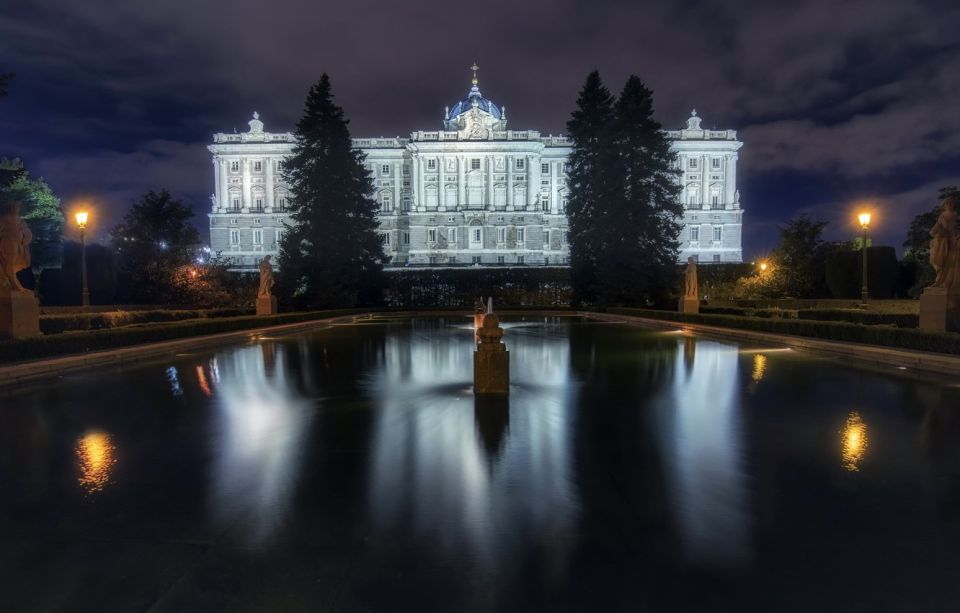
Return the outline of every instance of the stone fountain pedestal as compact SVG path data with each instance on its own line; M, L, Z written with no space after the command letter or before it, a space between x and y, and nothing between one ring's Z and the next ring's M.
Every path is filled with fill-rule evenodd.
M488 313L484 316L483 324L477 333L479 343L474 355L474 393L478 395L507 395L509 391L509 353L501 340L504 331L499 325L498 318L492 313Z
M13 291L6 289L0 289L0 338L24 338L40 335L39 322L39 305L37 300L30 291Z
M919 325L920 329L935 331L960 331L960 292L942 287L927 287L922 294L920 300L920 312Z
M276 297L272 295L267 296L258 296L256 304L256 313L258 316L271 315L277 314L278 310Z

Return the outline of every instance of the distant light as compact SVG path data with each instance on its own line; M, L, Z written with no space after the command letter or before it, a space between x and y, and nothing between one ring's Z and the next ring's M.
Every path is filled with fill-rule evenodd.
M167 249L168 245L166 241L160 241L159 243L159 247L162 249Z
M871 219L871 213L867 212L863 212L858 215L858 219L860 224L862 228L866 228L869 226Z
M87 224L89 215L87 211L78 211L75 215L76 222L80 229L84 229Z

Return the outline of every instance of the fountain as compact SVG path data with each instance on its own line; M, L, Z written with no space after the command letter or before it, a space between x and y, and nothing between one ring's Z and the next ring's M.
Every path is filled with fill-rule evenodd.
M474 355L474 392L478 395L507 395L509 391L509 353L501 340L504 334L497 317L493 312L492 298L488 298L487 312L483 317L482 326L477 330L478 345Z

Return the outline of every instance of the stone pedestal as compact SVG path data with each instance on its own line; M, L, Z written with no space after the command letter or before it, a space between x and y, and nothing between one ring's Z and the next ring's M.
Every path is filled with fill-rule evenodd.
M679 313L686 313L699 314L699 299L690 297L682 297L679 302L678 309Z
M483 324L477 333L479 343L474 355L474 393L478 395L507 395L509 391L509 353L501 340L504 331L499 326L498 318L492 313L488 313L484 316Z
M273 315L277 314L277 298L271 295L272 296L258 296L256 306L256 313L258 316L269 315Z
M0 290L0 338L22 338L40 335L39 322L39 308L38 301L30 291L18 291Z
M954 291L949 291L945 288L927 287L920 298L920 312L919 327L924 330L939 331L960 331L960 292Z
M509 391L509 352L505 350L497 351L485 351L482 344L474 354L474 394L486 394L507 395Z

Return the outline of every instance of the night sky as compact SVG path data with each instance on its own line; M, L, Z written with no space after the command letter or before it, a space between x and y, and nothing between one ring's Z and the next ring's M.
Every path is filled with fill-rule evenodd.
M309 86L326 71L356 137L408 135L410 131L440 129L444 105L452 105L468 92L471 62L479 62L482 93L506 108L511 127L561 135L586 74L596 67L614 93L633 72L654 89L657 117L668 129L680 128L694 106L708 128L735 128L744 142L739 168L746 260L762 254L776 243L776 224L802 211L831 221L828 238L851 238L858 202L873 203L877 243L900 247L911 216L933 207L938 186L960 184L960 4L954 1L840 0L741 2L667 2L531 0L509 2L249 1L0 1L0 72L16 72L9 97L0 101L0 155L22 157L30 171L46 178L68 206L83 196L97 199L97 231L102 237L140 192L164 187L193 205L203 235L214 180L207 145L213 132L245 131L252 112L258 110L269 131L293 130Z

